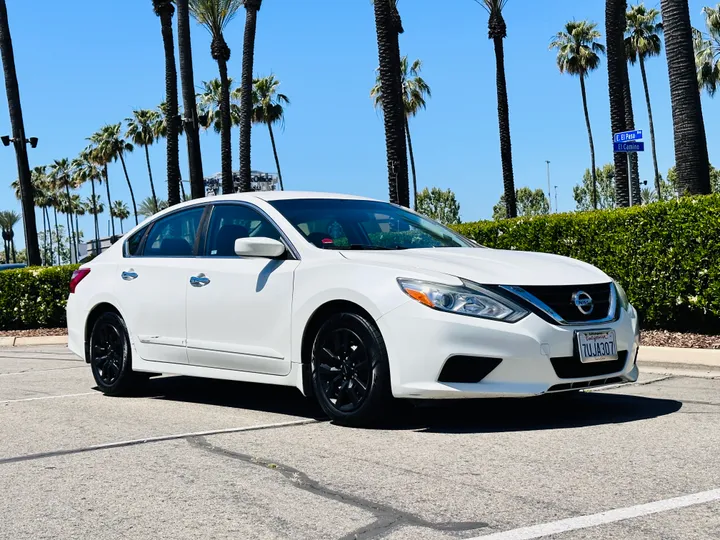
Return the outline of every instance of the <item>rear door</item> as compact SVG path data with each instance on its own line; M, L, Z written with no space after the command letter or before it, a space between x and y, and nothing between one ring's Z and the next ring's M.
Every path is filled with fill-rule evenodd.
M188 282L195 264L195 255L198 243L198 236L205 206L195 206L182 209L162 217L144 229L140 240L134 236L128 240L126 256L118 268L116 279L118 284L117 288L127 324L134 341L134 345L138 355L146 361L174 363L187 363L185 305Z

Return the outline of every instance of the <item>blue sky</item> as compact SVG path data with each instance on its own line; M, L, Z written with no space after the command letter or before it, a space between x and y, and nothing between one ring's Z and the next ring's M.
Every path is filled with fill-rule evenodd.
M286 127L276 135L286 189L337 191L387 199L387 183L383 123L369 99L377 58L373 11L370 0L320 0L312 5L294 0L265 0L258 21L255 68L256 75L275 74L292 103L286 112ZM31 166L49 163L55 158L74 157L87 144L85 139L105 123L122 121L135 108L155 108L164 98L164 63L159 19L153 13L150 0L45 2L40 9L35 2L7 1L27 133L40 139L39 148L29 151ZM402 53L424 61L423 75L434 91L427 110L411 121L420 186L451 188L458 196L463 221L488 219L502 191L496 106L495 67L492 43L487 37L487 14L472 0L446 0L446 9L438 9L438 0L400 0L405 33L401 38ZM596 20L604 34L604 0L556 0L544 2L542 9L527 10L527 0L509 0L505 15L508 26L506 56L516 185L547 189L545 160L551 160L552 184L558 186L559 211L573 210L572 187L579 182L590 161L578 79L559 74L548 43L570 18ZM673 142L667 69L664 55L647 63L654 113L661 173L673 165ZM589 106L599 166L612 160L606 63L588 81ZM193 23L192 33L196 83L219 76L209 52L209 34ZM0 209L20 209L9 184L17 177L14 151L0 146ZM274 172L275 167L267 129L253 129L252 169ZM229 74L240 81L244 11L230 25L225 35L232 52ZM143 152L137 151L126 160L138 201L150 194ZM720 161L714 149L720 139L720 125L712 121L720 103L702 98L711 160ZM210 132L201 135L205 174L220 171L219 137ZM637 128L649 127L639 68L630 68ZM151 159L159 192L165 194L164 142L151 147ZM119 162L110 166L112 197L131 202ZM689 0L694 26L703 26L701 10L708 0ZM652 163L649 151L640 157L641 179L652 180ZM0 109L0 134L11 133L4 95ZM238 167L239 134L233 131L233 164ZM91 218L84 217L80 225L88 239L93 231ZM183 177L188 178L184 138L181 142ZM100 227L104 233L109 225L105 215ZM659 1L646 3L659 8Z

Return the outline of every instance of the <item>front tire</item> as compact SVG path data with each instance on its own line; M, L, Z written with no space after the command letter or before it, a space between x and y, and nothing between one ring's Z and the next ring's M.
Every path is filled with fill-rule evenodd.
M385 411L391 399L389 364L383 338L376 326L362 316L354 313L339 313L331 316L319 329L314 340L311 359L313 390L322 409L337 424L357 426L372 424L378 420Z
M92 374L98 387L104 394L116 396L126 394L138 383L138 375L132 371L130 342L128 333L124 320L117 314L110 311L101 315L94 324L90 337L89 351Z

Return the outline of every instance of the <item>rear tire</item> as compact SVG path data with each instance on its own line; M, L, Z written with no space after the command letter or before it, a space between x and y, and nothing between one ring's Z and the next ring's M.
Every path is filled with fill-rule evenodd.
M319 329L313 343L311 359L313 389L320 406L333 422L344 425L364 426L376 423L386 412L392 398L390 386L389 363L383 338L376 326L361 315L349 312L333 314Z
M132 371L131 350L129 336L124 320L118 314L111 312L106 312L99 316L94 325L90 335L89 354L91 368L93 376L98 387L104 394L113 396L124 395L137 386L142 379L138 374Z

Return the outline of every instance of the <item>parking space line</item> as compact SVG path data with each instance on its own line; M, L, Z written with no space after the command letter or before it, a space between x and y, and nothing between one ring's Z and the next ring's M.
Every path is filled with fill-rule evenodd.
M206 436L272 429L295 426L320 422L322 420L312 419L303 419L292 421L255 425L231 428L158 436L94 445L78 448L39 453L5 458L0 458L0 465L38 459L84 453L100 450L113 449L140 445L150 443L161 442Z
M590 515L576 517L527 527L519 528L477 537L469 540L531 540L565 532L593 527L673 510L720 500L720 489L714 489L708 491L617 509Z
M56 399L72 397L77 397L91 395L103 395L98 392L86 392L84 393L68 394L64 395L44 396L39 397L25 398L9 400L4 400L0 401L0 404L4 404L20 402L24 402L41 400Z

